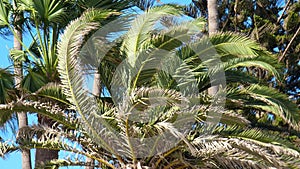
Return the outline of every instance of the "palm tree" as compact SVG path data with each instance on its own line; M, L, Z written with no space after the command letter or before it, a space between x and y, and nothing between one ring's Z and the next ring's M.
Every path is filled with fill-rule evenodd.
M196 35L188 30L195 25L199 31L206 24L198 20L177 24L173 22L165 22L172 16L178 16L182 13L177 8L170 6L162 6L147 10L141 17L137 17L133 22L125 22L131 26L121 42L107 52L100 67L101 81L109 93L113 96L118 90L127 92L128 98L123 100L121 95L114 95L114 103L111 99L101 98L96 103L85 90L82 86L84 72L80 70L78 55L83 43L82 39L100 26L98 18L112 15L111 11L95 10L89 10L69 25L64 34L58 50L58 68L63 86L63 91L55 84L49 84L32 93L25 94L19 101L8 104L0 105L1 112L10 113L17 111L28 111L42 114L55 122L52 126L44 125L33 126L19 132L23 137L18 140L19 144L13 144L1 143L2 155L21 148L39 148L55 150L65 150L94 159L103 165L113 168L118 168L109 162L113 159L115 164L122 167L139 168L153 167L158 168L206 168L213 167L234 168L248 167L264 168L272 166L291 167L299 165L297 148L279 134L271 131L264 131L249 126L251 112L258 111L266 115L273 113L277 119L279 117L291 128L298 130L299 111L295 105L288 101L285 95L279 93L274 89L265 86L264 79L257 79L248 67L258 67L266 71L268 76L280 79L279 68L275 58L250 39L230 33L216 34L209 37ZM225 91L228 95L226 102L228 110L220 109L217 104L211 104L211 96L204 94L210 86L210 75L224 71L227 79L227 86ZM164 152L160 152L164 148L157 144L151 144L146 148L133 143L132 138L141 138L141 142L160 134L157 140L161 139L174 146ZM87 165L83 160L73 159L47 161L42 167L55 167L69 165ZM174 54L182 60L181 64L177 64L176 60L164 60L158 57L163 55L143 55L145 51L152 52L158 49L163 49ZM182 115L193 115L193 128L184 136L176 126L181 124L176 119L191 120ZM154 115L149 121L133 121L130 109L134 109ZM209 112L218 110L222 117L219 126L212 125L207 122L210 116ZM157 61L164 61L166 68L162 71L143 69ZM219 55L201 50L209 40ZM138 74L123 73L131 66L137 69ZM122 82L128 90L123 90L114 86ZM212 63L219 58L223 61L214 66L208 67ZM198 92L191 94L193 87L194 82ZM186 108L181 107L183 102L191 105ZM169 142L173 138L178 141L175 145ZM79 124L76 116L77 112L81 116ZM183 94L180 86L184 86L184 91L188 94ZM176 72L171 77L166 72ZM159 27L155 27L158 21L162 21ZM123 58L129 61L121 64ZM33 137L37 135L41 136L37 140ZM264 119L263 115L256 120ZM201 60L198 55L204 55ZM153 107L153 101L158 105ZM117 75L129 75L129 77ZM162 155L156 155L157 151Z
M266 71L269 76L280 80L279 67L275 58L263 49L256 43L248 38L230 33L217 33L207 37L197 38L184 43L177 39L191 38L188 30L192 25L199 28L199 20L180 24L166 25L164 30L160 27L153 31L156 22L162 20L167 16L177 16L181 14L176 8L169 6L163 6L150 9L132 22L130 29L124 37L119 50L111 49L111 52L121 52L121 55L110 53L103 58L106 66L125 57L128 61L121 63L121 70L115 67L110 70L104 70L101 80L107 89L117 102L109 103L104 100L100 102L100 109L95 106L96 102L90 98L83 87L83 75L79 55L83 43L79 40L91 31L98 28L98 23L92 21L89 12L71 23L66 30L59 48L59 70L65 94L80 115L84 129L94 142L100 146L99 150L89 156L110 167L115 168L104 159L117 159L116 163L123 168L144 168L148 167L161 168L174 168L222 167L228 168L253 167L260 168L280 166L285 167L296 167L300 161L295 160L299 157L298 149L279 135L270 135L265 131L250 127L247 117L254 111L259 111L267 116L271 112L276 118L280 118L293 129L299 130L298 122L299 116L297 106L288 101L287 97L275 90L264 85L263 79L258 80L247 67L258 67ZM210 97L203 93L209 86L209 76L223 70L225 71L228 84L224 92L228 94L226 102L228 110L222 110L215 104L210 104ZM152 145L148 144L153 151L144 152L142 144L134 144L145 139L162 133L162 136L157 139L164 138L164 132L170 132L167 141L171 138L182 140L160 156L153 153L164 147L156 144ZM184 137L172 122L184 112L196 117L193 129ZM155 57L158 53L145 57L144 52L154 52L158 49L162 49L170 51L184 61L177 67L172 67L172 60L165 61L160 57ZM137 109L145 113L155 113L155 117L148 122L135 122L130 115L133 109ZM190 77L197 77L196 83L199 94L190 95L180 93L180 86L184 86L186 93L190 90L183 79ZM164 62L171 71L179 74L172 75L180 79L175 79L164 72L152 69L148 70L142 69L152 63ZM208 112L218 110L222 115L220 121L222 125L216 126L206 123L206 118L211 118ZM158 109L151 107L151 100L161 104L161 97L169 98L167 102ZM218 56L207 51L206 45L208 40L212 43L212 47L218 52ZM183 100L194 106L184 110L179 103ZM207 65L220 58L222 62L208 69ZM190 74L180 74L180 70L193 70ZM125 89L119 88L114 88L116 84L124 84ZM106 72L114 72L118 75L113 78ZM273 140L278 140L281 145L273 144ZM127 99L122 98L122 92L127 94ZM136 142L131 138L142 138ZM204 60L199 59L199 55L203 55ZM278 157L278 152L285 154ZM111 56L117 56L114 60ZM129 70L132 66L135 70ZM131 72L136 70L137 74ZM114 135L116 131L120 134Z
M14 51L22 51L22 32L23 34L22 27L22 23L23 13L17 9L17 5L16 1L8 2L10 1L3 1L1 0L0 2L1 14L0 12L1 22L1 26L8 27L13 33L14 37L13 41L14 46L13 47ZM14 60L14 67L15 77L14 79L16 88L19 89L21 88L21 83L23 78L22 61L18 60ZM25 169L30 169L31 167L31 159L30 150L26 149L22 149L22 168ZM28 125L27 116L26 112L17 112L18 122L18 127L21 128L25 127ZM11 24L9 19L10 17L10 12L13 12L13 17L14 19L11 26Z

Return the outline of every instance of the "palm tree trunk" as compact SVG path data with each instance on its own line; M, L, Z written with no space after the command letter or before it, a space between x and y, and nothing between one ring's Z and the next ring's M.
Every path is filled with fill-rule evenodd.
M219 28L218 11L218 7L217 0L210 0L207 2L208 8L208 24L209 34L211 34L217 32Z
M100 75L99 73L95 73L94 78L93 87L92 94L96 97L100 97L101 93L101 84ZM95 161L92 159L87 157L86 159L87 167L86 165L85 169L94 169L95 165Z
M20 62L15 61L14 66L15 82L16 88L21 88L21 83L23 78L22 63ZM14 29L15 35L13 40L14 44L13 45L15 50L22 50L22 43L21 45L22 37L22 29L20 25L15 25L17 24L14 25ZM30 150L26 149L22 149L22 153L21 151L22 157L22 169L31 169L31 157ZM27 116L26 112L18 112L17 115L18 119L18 123L19 129L27 126L28 124ZM21 19L23 14L22 13L20 14L15 16L15 20L14 23L18 23L19 20ZM13 3L14 9L16 9L15 3L14 5Z
M58 159L58 151L56 150L40 149L36 149L36 155L35 168L36 168L41 165L47 163L47 162L52 160L54 159Z
M209 0L207 1L208 15L208 25L209 35L211 35L216 32L217 32L219 28L218 11L218 6L217 1L219 0ZM208 90L208 94L211 95L215 95L218 91L218 86L211 86Z
M58 152L60 151L56 150L42 149L37 148L36 150L35 159L35 168L37 168L43 165L52 160L58 159ZM54 124L54 122L50 119L41 115L38 115L38 124L46 126L53 126ZM38 137L42 136L40 135L36 136Z

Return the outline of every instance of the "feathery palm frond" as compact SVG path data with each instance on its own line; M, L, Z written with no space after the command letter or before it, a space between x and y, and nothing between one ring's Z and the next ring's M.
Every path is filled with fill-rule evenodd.
M281 93L280 93L275 89L270 88L268 87L256 85L249 85L251 86L245 88L239 89L230 90L227 94L228 98L233 100L238 99L243 102L244 106L250 108L259 109L269 113L273 113L274 115L283 119L285 123L289 124L292 127L297 130L299 130L299 123L298 125L299 117L299 110L296 104L292 103L288 98L287 96ZM257 101L258 102L252 102L253 99Z
M69 101L75 106L76 110L80 115L82 121L86 124L85 127L90 137L94 139L101 145L112 152L115 152L107 142L109 140L113 141L114 139L103 138L104 136L111 137L110 132L102 129L104 125L109 128L106 123L98 114L100 112L96 104L95 100L87 95L87 91L83 87L83 73L79 66L79 61L77 57L83 44L83 37L89 33L93 30L97 29L100 25L96 22L93 22L90 17L84 17L89 15L89 12L94 12L91 10L86 13L80 18L72 22L67 28L62 38L63 40L59 45L58 51L59 57L58 71L59 71L64 93ZM106 15L111 15L108 11Z
M132 25L123 41L123 48L125 53L126 53L129 63L133 65L139 54L138 53L143 49L145 49L145 43L148 39L150 35L149 32L154 28L156 21L165 16L177 16L181 14L182 13L175 8L171 6L165 6L167 5L159 7L152 8L147 11L132 22Z
M0 145L0 155L3 159L5 156L6 155L10 153L18 150L19 148L16 146L9 143L3 142L1 140Z
M197 148L199 153L197 156L198 157L206 158L208 161L212 160L216 157L221 157L228 160L228 161L233 158L239 161L232 161L233 163L238 162L234 165L238 165L241 161L247 161L251 162L247 166L248 169L253 164L257 164L265 167L269 167L271 166L276 167L280 166L281 167L287 167L291 165L289 159L285 157L288 156L295 159L300 155L297 151L283 147L267 143L260 144L255 141L249 140L245 140L238 138L232 138L212 137L207 136L203 138L199 137L194 140L193 143ZM221 161L218 161L219 165L225 163ZM298 165L295 162L294 167Z
M98 147L85 139L81 131L71 130L63 130L58 126L54 124L52 127L37 125L20 129L18 134L19 136L17 141L20 146L24 148L36 148L43 149L58 150L62 150L73 153L73 154L82 155L93 158L97 160L101 163L108 166L113 167L107 160L103 159L100 155L106 154L104 152L100 153L101 150L96 148ZM50 162L43 165L56 165ZM43 166L38 166L41 167Z
M23 111L30 112L36 112L45 116L59 123L64 125L66 127L72 128L76 128L78 120L74 119L74 117L68 117L68 116L64 114L64 110L62 110L59 106L51 104L52 103L45 103L37 101L28 101L23 101L13 102L6 104L1 104L0 107L1 113L5 114L5 116L11 116L15 112Z

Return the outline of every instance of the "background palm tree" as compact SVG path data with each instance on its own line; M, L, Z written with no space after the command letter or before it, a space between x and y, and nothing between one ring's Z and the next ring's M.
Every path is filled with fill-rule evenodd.
M299 67L298 63L299 59L299 51L297 46L299 43L299 15L297 11L299 11L299 1L295 0L283 1L279 0L271 1L263 1L261 0L253 2L245 0L237 0L235 1L218 1L219 25L219 29L222 31L233 31L248 35L257 41L269 51L276 55L277 59L285 65L282 69L286 69L282 83L279 84L270 82L274 86L290 96L293 101L299 105L299 94L298 83ZM186 7L186 13L193 18L202 17L207 18L207 0L199 1L195 0ZM261 76L265 75L262 73L257 73ZM294 134L299 135L293 131L289 131ZM279 128L284 128L284 126L279 126ZM284 130L288 130L286 127Z
M208 14L208 30L210 35L217 32L218 31L219 23L218 25L219 20L218 15L218 10L217 0L212 0L207 2ZM212 95L216 94L218 90L218 86L213 86L207 90L210 95Z
M8 2L10 1L1 0L0 2L1 14L0 12L1 22L1 27L8 27L13 33L14 37L13 42L14 46L13 47L15 51L22 51L22 31L23 13L17 9L17 3L16 1ZM23 78L22 61L20 60L14 60L14 67L15 79L14 77L15 84L15 88L19 89L20 91L21 87L21 83ZM22 168L25 169L30 169L31 167L31 161L30 150L26 149L22 149ZM18 122L19 129L27 126L28 125L27 116L26 112L17 112ZM14 13L12 15L14 19L13 20L11 24L10 20L10 13Z

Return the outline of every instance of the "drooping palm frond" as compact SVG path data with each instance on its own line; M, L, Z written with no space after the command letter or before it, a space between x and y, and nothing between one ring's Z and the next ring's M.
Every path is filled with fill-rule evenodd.
M258 144L263 145L265 144L263 143L268 143L284 147L298 151L300 149L291 142L278 134L272 132L267 130L252 128L242 128L235 125L230 124L225 127L220 127L215 129L214 134L216 134L221 135L225 137L238 138L249 140L257 141Z
M0 104L6 104L12 101L14 97L14 86L13 75L8 71L4 69L0 69ZM16 116L12 115L14 114L2 112L0 111L0 127L2 131L4 131L9 128L11 128L14 132L16 127L14 120L16 120Z
M227 70L225 73L226 79L226 81L229 85L230 83L249 84L257 84L259 83L259 79L250 75L249 73L240 71L238 70Z
M10 117L11 116L16 112L22 111L29 112L35 112L41 114L50 119L52 119L60 124L62 124L66 127L71 128L76 128L78 121L79 120L72 118L74 117L68 117L66 113L65 115L63 110L58 106L48 102L47 104L47 102L31 101L21 100L17 102L13 102L5 104L1 104L0 107L1 114L3 114ZM2 122L5 123L5 121Z
M229 61L224 63L224 69L225 71L234 69L235 68L248 68L252 67L259 68L265 71L267 71L270 76L274 76L277 80L281 80L281 76L279 72L273 64L272 66L272 61L274 61L274 59L272 58L254 57L256 58L247 58L239 59L241 58L236 59L232 59Z
M46 149L53 150L61 150L69 152L74 154L87 156L97 160L104 165L112 167L112 166L108 161L104 159L101 155L105 154L102 149L97 149L101 147L98 147L86 139L83 134L85 134L80 130L64 130L55 124L51 127L39 125L36 125L20 129L18 133L19 136L17 141L20 147L29 149L32 148ZM50 161L39 166L41 169L44 165L55 166L59 164L54 161Z
M203 161L212 161L216 163L216 166L228 168L231 166L243 166L247 168L255 167L256 166L260 168L271 167L288 167L292 166L295 167L299 165L297 161L290 161L291 158L296 159L299 157L299 153L296 151L288 148L266 143L260 144L256 141L240 139L241 138L229 138L215 137L210 137L196 138L193 142L197 148L199 153L197 156L199 158L204 158ZM224 161L217 160L217 161L214 160L220 158ZM288 155L290 158L287 158Z
M189 43L189 42L194 39L192 37L197 35L198 34L204 29L205 23L203 19L200 18L195 20L183 22L176 23L165 27L168 29L164 29L157 33L153 31L154 35L150 38L152 45L153 45L158 48L170 51L181 46L185 43Z
M230 90L227 94L229 94L227 96L229 99L241 101L243 106L250 108L259 109L257 110L262 110L268 113L273 113L274 115L283 119L285 123L286 123L293 128L297 130L299 130L299 110L296 104L292 103L288 98L287 96L281 93L280 93L275 89L270 88L265 86L254 85L250 85L250 86L245 88L239 89ZM255 100L258 102L253 102L253 100Z
M118 139L113 139L114 135L113 132L109 131L109 125L100 117L98 113L100 112L94 99L87 95L87 90L83 88L83 73L80 69L79 59L77 57L83 44L83 38L91 31L96 29L100 26L97 22L93 22L90 17L84 17L89 15L89 12L93 12L93 10L89 11L80 18L72 22L67 28L63 36L62 37L63 41L59 44L59 51L58 49L59 58L58 71L59 71L64 93L67 97L71 104L75 106L76 110L80 115L85 129L91 138L95 139L95 141L105 148L112 152L116 152L115 151L108 142L111 141ZM106 12L107 15L110 15L110 12Z

